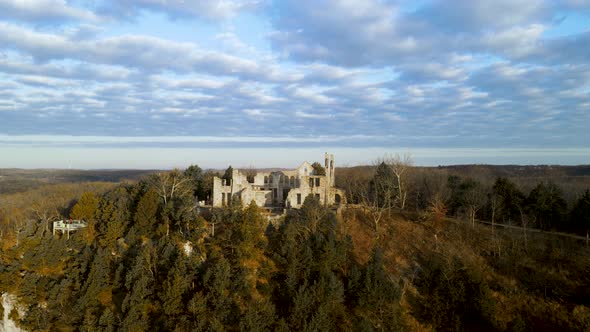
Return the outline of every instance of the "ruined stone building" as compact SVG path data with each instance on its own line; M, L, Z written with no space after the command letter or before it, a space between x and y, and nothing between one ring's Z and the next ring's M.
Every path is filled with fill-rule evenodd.
M334 168L334 155L325 153L325 175L316 174L311 164L305 161L298 168L293 170L266 172L259 172L254 176L249 178L246 174L234 168L231 179L214 178L212 204L215 207L225 206L236 200L240 200L244 206L254 200L259 207L274 208L300 208L307 196L314 195L322 204L329 206L343 204L345 198L344 191L334 187Z

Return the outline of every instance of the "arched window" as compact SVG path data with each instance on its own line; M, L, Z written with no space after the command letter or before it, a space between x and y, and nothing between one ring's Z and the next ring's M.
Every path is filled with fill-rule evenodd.
M295 185L295 178L296 177L292 176L290 178L290 185L294 187Z
M265 176L264 179L264 183L267 184L269 179L268 176Z

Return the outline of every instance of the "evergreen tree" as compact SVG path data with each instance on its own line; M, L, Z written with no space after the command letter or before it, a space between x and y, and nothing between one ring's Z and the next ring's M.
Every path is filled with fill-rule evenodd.
M233 178L233 169L231 165L225 170L225 171L222 177L222 179L229 180Z
M78 201L73 207L70 213L70 217L73 219L82 220L89 222L94 222L96 217L97 212L99 203L99 199L94 193L90 192L85 192Z
M314 176L315 175L326 175L326 171L324 167L318 162L314 162L311 166L312 166Z
M521 219L521 214L524 208L525 195L517 188L515 184L506 178L498 178L494 184L492 189L494 194L498 199L498 219L508 223L516 221Z
M590 190L586 190L582 196L578 199L573 208L570 214L569 221L569 230L575 231L582 234L587 234L590 229Z
M530 213L534 217L539 228L546 230L554 228L563 228L562 222L567 210L567 205L562 196L561 190L552 182L547 183L541 182L531 191L526 201L527 209Z
M202 169L197 165L190 165L184 172L184 176L190 178L191 185L193 190L193 196L197 197L200 201L206 198L206 195L204 187L204 183L205 177Z
M392 208L396 193L395 180L395 176L390 166L384 162L381 162L377 167L373 176L369 184L370 200L377 206L383 208Z

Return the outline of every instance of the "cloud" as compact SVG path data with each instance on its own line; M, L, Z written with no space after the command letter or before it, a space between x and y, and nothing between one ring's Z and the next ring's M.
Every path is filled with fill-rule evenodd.
M129 79L133 74L134 71L121 66L101 65L83 63L78 63L63 65L52 63L47 63L41 64L28 61L5 58L5 59L0 58L0 72L23 75L35 75L56 78L80 80L107 81L119 81Z
M381 146L435 147L586 146L589 139L586 124L590 122L590 97L589 34L583 22L562 18L576 11L574 16L585 15L585 2L503 1L459 0L452 5L438 0L413 3L383 0L349 1L344 0L255 2L225 1L216 10L214 2L142 1L109 2L111 14L126 20L106 19L99 24L75 18L58 18L53 25L37 24L35 19L0 19L0 133L10 136L31 134L89 136L88 141L57 142L53 145L92 145L91 139L113 147L118 142L101 140L100 136L117 137L199 137L192 139L141 141L121 140L134 147L157 146L299 146L312 143L362 147ZM262 137L257 140L216 140L209 137ZM267 10L249 14L251 8L268 5ZM153 12L164 13L171 19L163 19ZM82 2L63 3L72 8ZM91 7L74 7L86 12Z
M0 22L0 42L6 47L11 47L18 51L30 54L37 60L43 62L54 60L70 59L108 65L116 65L156 72L167 70L183 73L189 71L220 75L238 76L246 79L255 78L263 78L271 80L285 79L272 68L261 67L257 62L218 52L201 49L191 43L177 42L149 36L135 35L126 35L93 40L76 41L60 35L39 32L14 25Z
M438 29L454 33L476 34L493 30L498 30L520 26L526 26L534 23L551 22L553 15L550 2L539 0L456 0L451 3L441 0L435 0L409 16L422 21L427 21Z
M469 55L498 57L509 60L524 61L533 61L536 56L551 58L559 53L557 45L565 47L581 58L586 55L586 34L568 38L546 39L543 34L552 27L559 25L564 16L569 14L574 7L584 7L585 3L557 3L539 0L459 0L452 3L437 0L424 3L416 9L408 10L400 2L369 0L360 2L331 0L318 3L314 1L289 1L281 2L272 23L275 29L270 38L274 49L286 58L303 63L321 62L348 67L395 67L424 62L446 65L451 57Z
M216 20L232 18L242 11L255 9L262 5L262 1L250 0L220 0L216 1L200 0L193 0L189 1L181 0L169 0L165 1L159 0L108 0L101 6L100 11L104 14L116 17L133 18L142 10L146 10L165 13L174 18L188 18L195 17Z
M62 0L0 0L0 18L4 19L28 21L36 24L41 23L49 23L60 24L66 21L82 21L97 22L101 20L98 16L91 11L70 6L66 1Z

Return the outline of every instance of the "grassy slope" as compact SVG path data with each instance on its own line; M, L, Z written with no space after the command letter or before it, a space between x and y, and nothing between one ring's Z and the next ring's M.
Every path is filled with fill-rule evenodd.
M523 324L529 328L543 328L550 327L567 330L590 329L590 249L584 242L540 233L528 234L526 245L521 231L497 229L493 232L489 226L477 225L473 228L466 223L454 220L434 221L419 221L418 215L406 214L396 214L382 223L386 225L379 236L374 232L366 215L358 210L344 211L342 227L352 238L355 245L355 253L361 262L368 260L373 247L377 245L383 249L387 268L391 274L404 280L404 296L402 301L411 330L428 330L433 328L422 319L413 316L417 309L410 299L428 300L419 293L415 285L420 272L428 268L424 265L432 256L441 257L450 268L454 259L458 259L467 269L482 276L491 291L489 295L493 304L493 324L496 329L516 329Z

